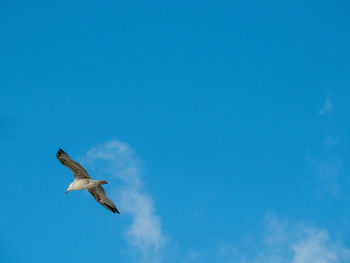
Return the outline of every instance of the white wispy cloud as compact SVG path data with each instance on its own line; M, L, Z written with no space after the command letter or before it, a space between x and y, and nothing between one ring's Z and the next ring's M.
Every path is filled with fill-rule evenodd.
M142 165L135 155L131 147L127 144L117 140L113 140L104 144L98 145L89 150L83 160L86 164L97 168L100 174L104 174L107 181L110 175L122 182L121 186L114 190L117 198L121 213L129 215L131 219L131 224L126 233L127 239L130 245L142 253L143 257L153 257L152 262L159 261L159 250L164 246L165 240L160 221L160 217L156 213L153 198L144 190L144 184L141 179L141 170Z
M279 218L273 215L267 216L268 230L265 238L266 250L263 254L265 258L270 260L264 262L271 262L282 263L286 262L291 263L342 263L349 262L350 258L350 250L344 247L341 243L330 240L328 233L326 230L318 228L301 223L295 223L289 220ZM257 261L261 263L265 261Z
M327 114L325 113L330 113L332 111L333 107L333 106L332 102L331 102L329 97L326 97L326 99L323 105L319 111L319 114L322 115Z
M256 255L245 254L241 252L235 247L230 250L226 247L219 250L219 257L227 256L226 259L230 257L235 258L235 262L246 263L346 263L350 262L350 250L337 241L331 240L327 231L323 229L321 229L301 223L295 223L290 220L278 218L277 216L269 215L266 219L266 224L265 235L262 244L256 244L260 249Z
M311 229L306 229L304 234L304 238L295 242L292 246L294 257L291 263L336 263L349 262L350 258L350 250L347 249L340 245L329 241L329 237L327 231L323 230Z

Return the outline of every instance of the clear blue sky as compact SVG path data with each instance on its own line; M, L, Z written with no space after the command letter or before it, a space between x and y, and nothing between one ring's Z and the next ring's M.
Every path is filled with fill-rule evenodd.
M14 1L0 2L0 167L2 187L0 193L0 262L160 262L317 263L350 262L350 123L350 4L346 1L331 0L255 1L105 1ZM110 181L104 188L120 209L122 215L114 215L97 203L85 192L64 193L74 176L56 160L56 151L61 147L74 159L84 161L89 151L118 141L134 152L128 156L116 156L112 161L118 162L132 159L130 166L137 166L137 178L142 182L139 203L121 199L120 192L134 189L120 178L112 163L86 166L92 177ZM145 243L136 243L130 230L133 225L147 237ZM151 208L138 215L138 205L144 201ZM141 222L143 217L155 227L157 234Z

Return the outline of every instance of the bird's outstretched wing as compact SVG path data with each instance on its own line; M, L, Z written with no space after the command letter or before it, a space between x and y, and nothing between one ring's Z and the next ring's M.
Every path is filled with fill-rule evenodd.
M116 213L121 214L111 200L107 197L105 192L102 186L98 186L93 188L88 189L89 193L94 197L96 201L114 213Z
M67 153L66 153L61 149L59 149L56 155L58 160L65 166L67 167L73 172L75 179L90 179L90 177L85 169L78 163L72 160Z

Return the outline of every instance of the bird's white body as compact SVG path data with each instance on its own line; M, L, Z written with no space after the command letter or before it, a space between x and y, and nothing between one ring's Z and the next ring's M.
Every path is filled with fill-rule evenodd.
M108 182L104 181L88 179L75 179L69 186L67 190L68 193L68 191L77 190L90 189L102 185L100 184L105 184Z

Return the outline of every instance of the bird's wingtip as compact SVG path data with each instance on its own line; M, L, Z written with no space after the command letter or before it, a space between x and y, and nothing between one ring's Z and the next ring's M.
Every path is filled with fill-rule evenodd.
M115 214L115 213L120 214L120 213L116 207L114 205L114 207L107 204L103 204L105 207Z
M63 151L60 147L56 155L58 157L59 157Z

